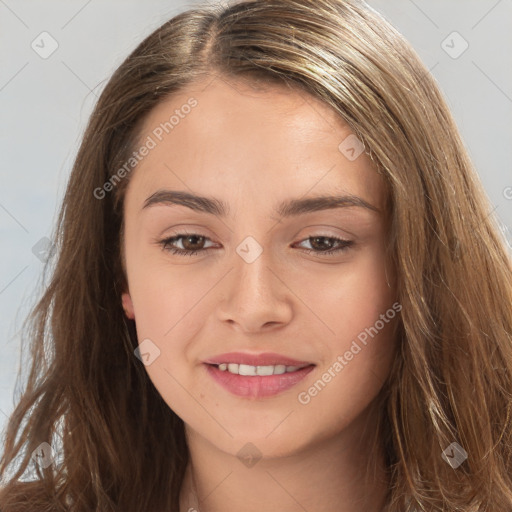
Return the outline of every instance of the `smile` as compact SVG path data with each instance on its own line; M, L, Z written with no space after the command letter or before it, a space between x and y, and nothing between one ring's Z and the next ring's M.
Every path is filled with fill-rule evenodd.
M224 389L237 396L248 398L264 398L274 396L291 388L301 381L314 369L315 365L311 364L304 366L293 366L277 365L255 366L231 363L222 363L218 365L214 364L205 364L206 369L211 378Z
M227 371L233 374L238 374L244 376L258 376L281 375L281 374L294 372L309 365L299 366L271 365L265 366L255 366L243 364L229 363L222 363L218 365L219 370L223 371Z

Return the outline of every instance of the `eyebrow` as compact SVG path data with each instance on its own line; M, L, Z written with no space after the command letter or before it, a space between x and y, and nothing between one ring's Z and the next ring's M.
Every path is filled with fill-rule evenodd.
M328 196L324 195L306 198L294 199L288 200L281 203L275 208L275 213L282 217L290 217L318 211L346 207L360 207L376 213L381 213L380 209L372 205L363 199L354 195L349 194L338 196ZM222 201L216 198L195 195L184 191L166 190L158 190L146 199L142 208L144 209L157 205L179 205L187 207L194 211L210 214L219 217L226 217L229 213L229 206Z

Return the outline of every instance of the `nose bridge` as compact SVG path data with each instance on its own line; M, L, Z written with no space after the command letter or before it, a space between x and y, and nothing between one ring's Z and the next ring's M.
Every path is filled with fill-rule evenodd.
M272 268L272 257L269 247L265 247L252 236L248 236L238 244L235 251L234 262L235 269L233 279L235 287L239 288L238 293L253 295L257 294L262 297L272 294L275 290L275 275L276 270ZM254 296L250 298L254 301Z
M248 236L236 246L232 262L234 268L229 277L225 299L221 308L221 315L223 319L233 321L243 326L248 330L254 330L268 323L282 323L288 321L291 313L286 294L286 288L278 277L279 271L273 263L274 259L269 249L260 244L254 237Z

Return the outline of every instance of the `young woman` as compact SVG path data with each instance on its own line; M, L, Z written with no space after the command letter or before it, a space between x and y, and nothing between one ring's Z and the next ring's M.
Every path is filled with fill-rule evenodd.
M56 230L57 250L51 282L29 319L32 366L26 389L8 424L1 462L0 511L54 511L293 512L512 511L512 265L487 199L439 88L408 43L376 12L359 0L257 0L238 2L224 9L198 8L176 16L144 40L112 76L94 109L72 172ZM29 470L37 472L31 482L22 477Z

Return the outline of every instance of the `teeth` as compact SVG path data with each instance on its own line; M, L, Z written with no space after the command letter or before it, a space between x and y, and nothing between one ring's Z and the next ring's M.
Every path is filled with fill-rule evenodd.
M239 366L240 365L231 363L229 364L228 365L228 371L231 373L239 373Z
M224 371L229 371L230 373L237 374L244 376L264 376L277 375L297 371L305 366L292 366L278 365L258 366L254 366L242 364L230 363L223 363L218 365L219 370Z
M284 365L277 365L273 367L273 374L282 374L286 372L287 370L287 367ZM289 368L296 368L291 366L290 366ZM265 368L264 366L263 368Z
M238 366L238 372L240 375L247 376L252 376L257 375L257 367L241 364L239 365Z

